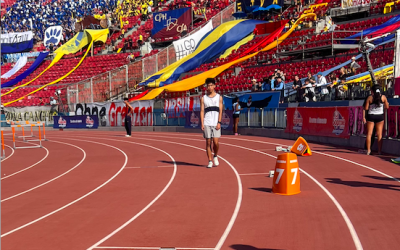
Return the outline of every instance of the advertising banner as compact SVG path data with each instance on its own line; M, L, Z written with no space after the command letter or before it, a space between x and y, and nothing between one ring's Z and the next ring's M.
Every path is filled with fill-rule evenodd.
M185 37L177 41L174 41L173 43L175 50L177 61L181 59L194 52L199 42L203 37L205 35L214 28L213 27L212 21L209 21L206 25L192 35Z
M167 115L168 113L168 118L172 118L185 117L185 112L188 111L200 111L200 102L201 96L197 96L195 97L181 97L175 98L165 99L164 111Z
M25 51L29 50L33 48L33 33L32 31L28 31L26 32L19 32L13 33L1 34L1 54L16 53Z
M186 121L185 124L185 128L201 129L200 111L186 111L185 114ZM226 130L232 130L233 128L233 112L230 110L225 110L227 111L223 111L221 122L221 129Z
M371 4L372 0L342 0L341 3L342 8L358 7L362 6L366 6Z
M94 115L79 115L77 116L55 116L53 117L54 121L53 128L80 128L97 129L99 125L99 123L98 116Z
M48 121L52 121L53 119L53 115L57 115L57 112L50 113L51 107L52 106L31 106L29 107L18 108L16 107L4 107L5 117L6 120L21 121L29 121L33 122L42 121L46 121L46 117Z
M349 138L349 107L325 107L323 108L287 108L287 123L286 132L290 133L335 137Z
M256 93L252 92L254 93L237 93L236 95L239 99L239 103L243 110L242 112L247 112L247 108L279 108L280 92L264 92ZM233 102L234 97L230 97L224 96L223 99L224 105L226 110L233 110Z
M192 15L191 8L181 8L183 9L178 9L170 11L166 11L153 13L153 28L151 32L151 38L165 38L172 37L180 35L184 31L188 31L192 21Z
M120 101L119 102L103 103L76 104L75 111L76 115L97 115L99 119L100 126L109 126L113 127L120 126L124 126L124 120L126 115L126 111L124 102ZM132 126L153 126L153 112L154 100L149 100L147 101L137 101L130 103L133 108L133 115Z

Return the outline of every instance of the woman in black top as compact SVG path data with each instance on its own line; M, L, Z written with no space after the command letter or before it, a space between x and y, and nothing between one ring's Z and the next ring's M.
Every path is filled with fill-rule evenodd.
M366 100L364 108L365 112L364 113L363 122L367 124L367 136L366 140L367 146L367 154L370 155L371 151L371 138L373 135L373 131L375 127L378 141L378 154L381 154L382 144L382 137L384 122L384 110L389 108L389 104L385 95L383 95L379 85L374 85L371 90L371 94Z

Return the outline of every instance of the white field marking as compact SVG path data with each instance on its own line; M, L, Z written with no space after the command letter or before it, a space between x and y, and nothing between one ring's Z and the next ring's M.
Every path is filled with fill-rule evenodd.
M1 178L1 180L6 179L10 177L25 171L37 165L43 161L48 157L49 153L48 149L47 148L43 146L42 148L46 151L46 155L40 160L32 165L26 168L13 173Z
M177 169L177 165L175 160L170 154L165 151L155 147L148 145L135 142L119 140L113 140L111 141L116 141L134 144L145 146L159 151L167 155L173 162L174 166L174 170L172 175L169 181L162 191L145 207L139 212L134 216L126 222L112 232L97 242L92 246L87 249L91 249L90 250L95 248L102 243L113 236L137 218L153 205L161 196L165 193L172 183L176 175ZM100 138L99 139L109 140L110 139Z
M93 248L96 249L136 249L143 250L141 249L152 250L159 250L162 248L160 247L126 247L106 246L101 246ZM174 249L179 250L214 250L214 248L202 248L184 247L174 247Z
M312 150L313 153L321 154L322 155L340 160L359 166L370 170L384 176L389 178L395 181L400 182L400 180L394 177L380 171L368 166L344 158L329 154L324 153L317 151ZM285 145L281 144L255 140L245 139L238 138L224 137L224 139L236 140L243 141L253 142L278 146L283 146L287 147L290 145ZM158 136L150 134L144 133L143 134L155 137L157 137L177 138L178 137ZM197 136L195 137L200 137L201 139L201 136ZM194 137L193 135L190 136ZM192 139L187 139L190 140Z
M174 167L172 166L152 166L148 167L127 167L124 169L144 169L159 168L163 168Z
M260 175L265 175L270 173L245 173L243 174L238 174L241 176L245 176Z
M340 204L330 192L319 182L309 174L305 171L302 169L300 169L301 172L305 174L319 186L325 192L335 205L338 209L344 220L349 230L356 248L358 250L362 250L363 248L358 236L353 225L350 220L343 208L342 208ZM277 157L264 152L232 144L224 143L219 142L221 143L219 144L226 145L236 147L244 149L262 154L269 156L276 159ZM175 137L172 137L176 139L189 140L198 141L202 141L204 140L192 139L185 138L179 137L180 138ZM139 139L136 135L134 139ZM217 249L215 250L219 250L219 248Z
M14 148L6 144L4 144L4 145L12 150L11 154L7 157L1 160L1 162L2 162L8 159L13 155L15 150L13 149Z
M356 248L357 250L361 250L363 249L362 245L354 228L354 227L351 222L344 210L339 203L329 191L324 187L322 190L325 192L335 205L338 209L342 216L349 230ZM277 157L267 153L260 151L240 146L231 144L223 143L220 142L220 144L225 145L236 147L256 152L275 158L277 158ZM203 141L203 140L178 137L163 136L159 136L150 134L143 135L146 136L166 138L170 138L187 140L198 141ZM323 185L313 178L311 178L318 186L323 187ZM144 138L138 138L137 136L141 134L137 134L134 139L141 139L150 140L152 139ZM307 176L312 177L312 176L302 169L299 170L307 175ZM219 250L222 245L221 243L221 246L217 245L216 250ZM281 144L266 143L266 144L279 145ZM162 141L168 143L172 143L174 142L166 141ZM245 139L237 139L240 140L244 140L248 141ZM154 141L158 141L160 140L156 140ZM232 139L234 138L229 138Z
M241 205L243 192L241 180L239 175L237 171L231 163L222 157L218 156L229 165L235 174L238 184L238 196L234 211L230 220L224 232L216 246L213 250L219 250L222 246L230 232L236 219ZM108 239L134 220L141 214L143 210L141 212L132 218L127 222L123 225L107 236L88 249L91 250L95 248L106 240ZM196 149L203 151L206 149L199 148L191 145L175 142L144 138L133 138L136 139L141 139L153 141L162 142L179 145ZM129 141L123 140L108 139L104 138L99 138L99 139L115 141L131 143ZM86 138L92 138L90 137L83 137ZM174 160L175 167L176 164ZM174 171L176 171L176 167L175 168Z
M17 194L9 197L2 200L0 201L2 202L6 201L21 195L29 192L35 189L45 185L65 175L70 172L76 168L85 160L86 156L86 151L81 148L75 145L67 143L62 142L58 142L53 140L51 142L59 143L67 145L78 148L80 150L83 152L83 157L81 161L72 168L65 172L41 184L27 190Z
M49 213L37 219L32 221L12 230L2 234L0 237L4 237L19 230L24 228L52 215L66 208L83 199L101 188L107 184L121 173L123 169L126 165L128 160L128 156L120 149L116 147L110 145L97 142L90 141L79 139L63 138L57 137L60 139L64 139L82 141L98 144L113 148L121 152L125 157L125 161L123 165L118 172L105 182L99 186L88 193L73 201Z

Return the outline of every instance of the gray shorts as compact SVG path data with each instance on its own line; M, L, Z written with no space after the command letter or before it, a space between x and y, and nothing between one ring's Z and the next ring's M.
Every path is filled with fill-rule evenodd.
M204 138L208 139L213 138L220 138L221 136L221 127L218 131L216 128L216 126L206 126L205 124L203 134Z

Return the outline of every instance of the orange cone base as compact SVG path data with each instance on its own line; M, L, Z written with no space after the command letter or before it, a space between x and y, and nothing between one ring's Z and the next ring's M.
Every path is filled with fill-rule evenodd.
M276 163L275 171L273 181L272 192L277 194L284 195L294 195L300 193L300 170L299 168L296 154L292 153L285 153L278 156Z

